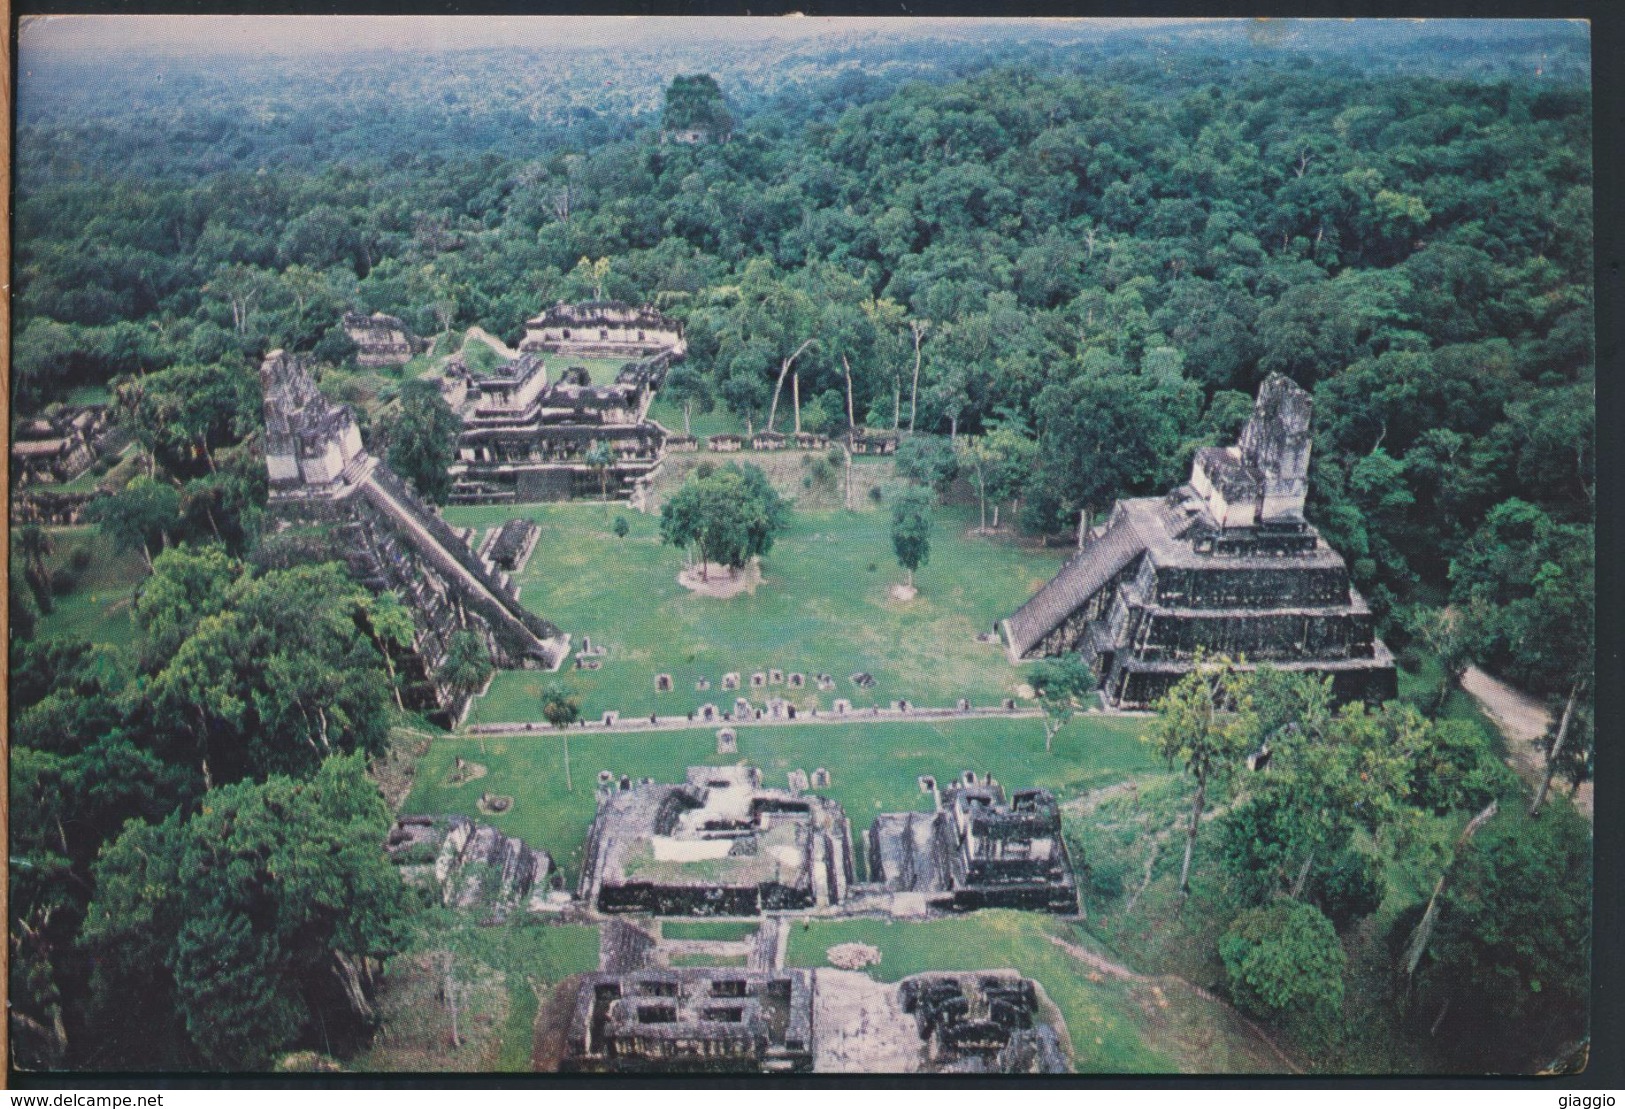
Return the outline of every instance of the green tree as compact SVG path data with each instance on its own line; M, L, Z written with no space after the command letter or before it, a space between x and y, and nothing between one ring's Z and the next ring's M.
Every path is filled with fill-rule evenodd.
M1444 679L1432 709L1435 714L1442 712L1446 702L1459 685L1467 669L1482 651L1487 625L1492 618L1482 601L1454 608L1416 608L1409 614L1410 631L1433 656L1437 658L1444 673Z
M900 443L895 456L897 472L908 480L931 491L933 495L940 497L957 475L960 463L953 444L949 439L935 435L920 434L909 436Z
M99 956L94 988L103 1011L159 999L170 1002L197 1063L212 1069L265 1069L273 1056L308 1035L368 1027L377 1020L372 998L376 962L397 949L406 908L404 886L379 849L389 827L389 812L358 756L331 759L307 782L282 777L210 791L196 815L174 814L159 826L134 824L109 848L96 867L97 891L85 924L84 943ZM148 1031L174 1031L162 1021ZM147 1059L127 1059L123 1065L143 1065Z
M244 572L243 564L217 546L198 547L180 546L163 552L153 562L153 573L139 586L134 603L135 618L144 635L140 653L145 667L155 672L163 668L204 620L223 612L232 602L235 589Z
M453 691L455 699L460 702L471 696L483 686L494 670L489 651L483 639L472 630L464 629L453 634L448 641L446 655L436 673L437 679Z
M1066 654L1041 660L1029 674L1028 681L1039 701L1045 715L1046 752L1051 750L1054 736L1072 717L1095 687L1093 674L1078 654Z
M378 651L363 626L372 595L348 578L340 566L330 563L240 578L232 589L228 608L201 620L152 680L149 693L154 709L190 740L204 778L209 784L274 773L309 774L327 755L352 751L380 754L387 735L388 684Z
M1199 654L1191 672L1179 681L1154 705L1158 715L1145 738L1168 763L1181 765L1196 781L1180 878L1180 893L1187 894L1194 850L1210 784L1230 777L1246 752L1257 730L1253 707L1251 678L1224 656L1205 657Z
M404 712L405 708L394 658L396 652L410 651L415 641L416 629L412 611L402 603L393 592L386 591L373 597L361 612L362 625L384 661L397 708ZM483 685L483 677L478 684Z
M1472 839L1458 856L1444 890L1438 920L1416 983L1427 1013L1449 1005L1436 1019L1454 1029L1448 1040L1461 1065L1519 1070L1546 1062L1562 1043L1584 1032L1590 987L1592 873L1591 838L1587 823L1568 806L1556 806L1532 822L1506 812Z
M767 554L775 538L789 525L788 507L756 466L742 469L732 464L703 477L696 471L661 509L661 541L674 546L697 549L703 579L710 564L724 565L733 573L744 567L750 559Z
M611 529L618 539L625 539L630 531L630 525L625 517L621 515L616 515Z
M703 414L711 411L714 406L714 399L709 382L698 369L686 363L681 363L671 369L661 387L661 395L682 406L684 422L684 435L691 435L691 412L696 409Z
M410 481L420 494L432 503L444 504L452 489L449 467L455 459L457 441L462 423L446 402L433 382L413 380L401 386L400 412L387 429L388 447L387 459L392 469Z
M85 509L85 519L99 527L118 550L140 550L150 570L153 563L153 550L166 547L180 515L180 494L173 486L146 476L137 476L120 492L98 496Z
M1233 998L1244 1008L1270 1019L1294 1013L1324 1016L1335 1014L1342 1006L1347 958L1331 921L1315 906L1284 900L1270 906L1243 911L1219 941L1219 951L1230 980Z
M572 695L561 685L553 684L544 689L542 697L542 714L549 724L560 732L563 740L563 753L567 790L573 791L568 738L568 728L581 719L579 698Z
M930 536L933 528L930 493L926 489L912 488L901 491L894 500L891 533L892 544L898 564L907 571L907 587L912 590L914 572L930 560Z

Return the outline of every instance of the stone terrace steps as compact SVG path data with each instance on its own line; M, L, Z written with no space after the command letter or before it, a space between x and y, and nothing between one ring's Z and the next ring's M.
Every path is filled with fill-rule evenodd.
M1147 549L1147 541L1140 533L1131 515L1124 513L1113 520L1104 533L1067 562L1059 572L1004 623L1011 658L1022 658L1047 635L1081 607L1113 578Z

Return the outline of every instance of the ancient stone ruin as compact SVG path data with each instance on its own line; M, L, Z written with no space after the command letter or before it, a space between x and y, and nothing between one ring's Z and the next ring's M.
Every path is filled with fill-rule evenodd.
M540 528L530 520L515 519L508 521L490 536L482 556L494 566L511 575L521 572L534 551L540 535Z
M868 835L869 878L892 892L926 893L932 907L959 910L999 907L1038 910L1069 914L1078 912L1076 884L1062 835L1059 806L1048 790L1020 790L1007 800L1003 789L993 778L968 772L939 792L933 780L929 788L936 802L934 812L883 813L876 817Z
M478 913L483 920L499 923L516 911L543 911L558 877L551 855L534 849L488 825L477 824L461 816L408 815L397 819L386 843L386 854L400 869L405 880L432 888L446 906Z
M586 843L579 896L599 911L698 916L755 916L766 910L801 909L840 903L853 880L850 827L839 804L817 796L763 787L757 769L745 765L689 768L686 782L674 785L649 783L622 790L598 792L598 811Z
M1069 1069L1057 1032L1038 1018L1039 1005L1036 983L1011 972L986 971L968 974L927 973L904 979L897 988L902 1011L914 1017L920 1039L926 1043L927 1069L942 1073L1066 1073Z
M675 355L669 350L624 365L610 385L592 385L583 370L571 370L551 385L543 355L531 351L489 370L472 368L459 358L445 364L438 380L443 397L463 421L455 460L450 468L454 483L451 499L460 503L528 502L625 493L660 460L665 430L646 418L648 407ZM589 460L589 453L599 443L608 448L610 465L602 467Z
M607 300L570 304L561 301L539 315L526 321L526 335L520 345L521 352L544 351L583 357L636 357L668 352L680 357L686 350L681 323L650 306L635 307L620 301Z
M627 974L597 973L583 979L572 1016L562 1069L569 1072L706 1071L797 1072L813 1068L813 988L811 971L789 969L772 973L724 968L647 969Z
M278 350L266 356L260 371L264 398L266 463L269 476L268 514L279 523L323 524L339 530L352 574L377 592L391 590L412 610L415 627L416 688L441 719L454 718L468 695L437 677L452 635L466 628L480 634L498 667L557 669L568 655L569 636L524 608L502 578L383 462L367 453L349 406L332 404L320 393L303 360Z
M15 424L10 450L13 488L70 482L90 467L109 437L109 411L106 405L72 406L53 406L44 414Z
M1106 702L1124 708L1147 707L1192 668L1197 651L1329 677L1340 700L1382 701L1397 694L1393 656L1373 632L1372 612L1351 584L1343 556L1328 547L1303 516L1310 449L1311 396L1278 373L1266 380L1237 446L1198 450L1189 481L1164 497L1120 500L1073 560L1001 626L1011 661L1076 651L1090 664Z
M368 368L406 364L417 354L428 349L429 342L414 335L401 319L381 313L367 315L359 313L345 313L341 322L345 334L357 346L356 365Z

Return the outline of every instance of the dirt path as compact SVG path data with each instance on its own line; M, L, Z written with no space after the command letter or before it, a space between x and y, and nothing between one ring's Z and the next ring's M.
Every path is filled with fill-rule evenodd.
M470 340L476 340L484 343L506 360L513 361L519 357L519 352L509 347L499 339L480 327L475 326L468 329L464 334L465 345Z
M1538 789L1545 773L1544 757L1534 742L1546 733L1551 724L1550 712L1542 702L1475 667L1469 667L1462 678L1462 686L1497 726L1507 741L1508 760L1518 774L1534 789ZM1590 820L1593 810L1592 782L1587 781L1571 796L1576 808Z

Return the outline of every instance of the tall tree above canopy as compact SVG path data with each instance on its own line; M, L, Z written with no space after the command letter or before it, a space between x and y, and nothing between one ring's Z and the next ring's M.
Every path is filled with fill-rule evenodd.
M666 91L661 125L668 132L704 131L714 138L726 138L733 129L733 118L715 78L708 73L675 77Z

